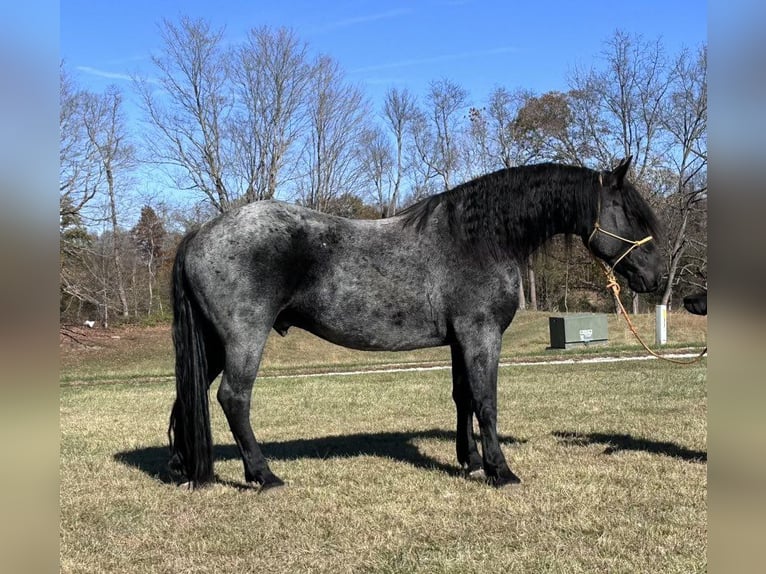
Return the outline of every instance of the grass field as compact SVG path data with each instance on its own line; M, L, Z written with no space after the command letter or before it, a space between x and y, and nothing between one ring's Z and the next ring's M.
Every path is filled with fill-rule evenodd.
M524 483L511 489L496 490L457 476L453 440L454 415L448 371L373 373L350 376L290 377L295 373L338 371L395 363L439 364L447 359L443 349L414 353L356 353L328 346L299 331L271 341L263 372L288 376L258 381L253 402L253 425L275 472L287 481L289 487L265 496L243 486L243 469L219 406L213 402L212 415L218 483L195 493L178 489L167 480L166 426L174 391L170 375L172 359L167 328L114 331L102 338L88 337L89 347L64 345L61 358L60 557L63 572L660 572L705 572L707 529L706 363L683 367L652 361L581 365L510 366L499 370L499 430L508 462ZM547 315L529 313L520 315L507 336L502 354L508 361L559 356L547 351ZM706 339L704 319L671 314L670 333L672 346L698 345ZM617 324L610 323L611 345L577 352L594 355L636 352ZM650 318L640 324L651 335Z
M61 381L63 385L71 384L171 379L173 375L173 350L168 326L148 328L131 328L106 331L81 329L82 345L66 340L61 355ZM359 352L332 345L298 329L292 329L285 339L272 332L268 342L260 372L263 376L379 367L385 365L414 365L449 364L449 349L445 347L406 352ZM565 351L546 350L549 344L548 313L520 312L504 335L501 361L567 358L573 357L644 353L621 318L615 315L608 316L609 344ZM707 319L683 312L668 314L668 350L690 347L698 349L704 347L707 336ZM654 315L646 314L634 317L634 322L645 341L651 345L654 340Z

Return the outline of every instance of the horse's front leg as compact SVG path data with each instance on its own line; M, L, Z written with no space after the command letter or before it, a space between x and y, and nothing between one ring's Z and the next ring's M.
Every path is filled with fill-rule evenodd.
M519 478L509 468L499 444L497 432L497 375L501 341L501 331L490 327L477 331L473 323L473 331L465 330L457 342L465 367L465 373L471 395L471 403L479 424L482 446L482 458L483 466L488 482L497 487L520 482Z
M457 419L456 432L456 451L458 462L468 478L484 478L483 464L482 459L478 451L473 432L473 416L472 397L467 376L462 352L457 344L451 344L453 388L452 396L455 403Z

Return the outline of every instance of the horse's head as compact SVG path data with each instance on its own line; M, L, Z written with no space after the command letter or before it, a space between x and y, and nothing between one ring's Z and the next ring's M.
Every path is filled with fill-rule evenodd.
M631 289L637 292L648 292L658 289L661 272L661 258L657 243L658 224L654 213L632 184L626 178L632 157L625 158L612 172L602 172L600 178L598 211L592 230L586 239L586 244L590 251L621 275L626 278Z

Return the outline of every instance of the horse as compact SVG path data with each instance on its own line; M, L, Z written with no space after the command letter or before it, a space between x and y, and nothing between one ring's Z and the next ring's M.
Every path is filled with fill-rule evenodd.
M272 329L284 336L290 327L301 328L335 344L359 350L404 350L449 345L451 353L452 395L456 410L456 455L463 474L499 487L520 482L520 478L509 468L497 437L497 378L501 339L519 307L520 264L553 235L579 236L591 253L620 273L635 292L654 291L660 283L660 252L648 236L657 234L657 217L626 177L632 158L625 158L613 170L597 171L582 167L548 163L498 170L426 198L388 219L352 220L277 201L260 201L226 212L186 235L178 246L172 273L176 391L168 433L171 451L170 467L189 489L214 481L208 388L222 371L217 396L243 461L246 482L263 490L285 485L271 470L257 442L250 421L251 396L267 337ZM472 429L475 415L480 433L481 455Z
M690 313L698 315L707 315L707 290L702 292L686 296L683 300L683 306Z

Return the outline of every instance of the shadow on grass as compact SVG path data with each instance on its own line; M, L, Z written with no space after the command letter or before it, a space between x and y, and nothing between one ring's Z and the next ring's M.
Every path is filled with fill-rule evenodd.
M566 431L555 431L551 433L562 443L568 446L585 446L593 444L606 444L604 454L611 454L623 450L640 451L677 458L690 462L707 463L707 455L705 451L692 450L671 442L653 440L635 437L629 434L595 433L582 433Z
M455 476L461 474L457 465L448 465L421 452L414 441L432 439L454 442L455 432L435 428L423 430L395 432L363 433L322 437L318 438L259 443L268 460L292 461L302 459L318 459L351 458L359 456L373 456L391 459L410 464L418 468L433 470ZM114 458L119 462L138 469L165 483L175 482L177 477L168 470L169 451L167 447L147 447L114 454ZM214 450L214 461L241 459L236 445L215 445ZM519 444L527 441L507 436L499 436L500 443L506 445Z

